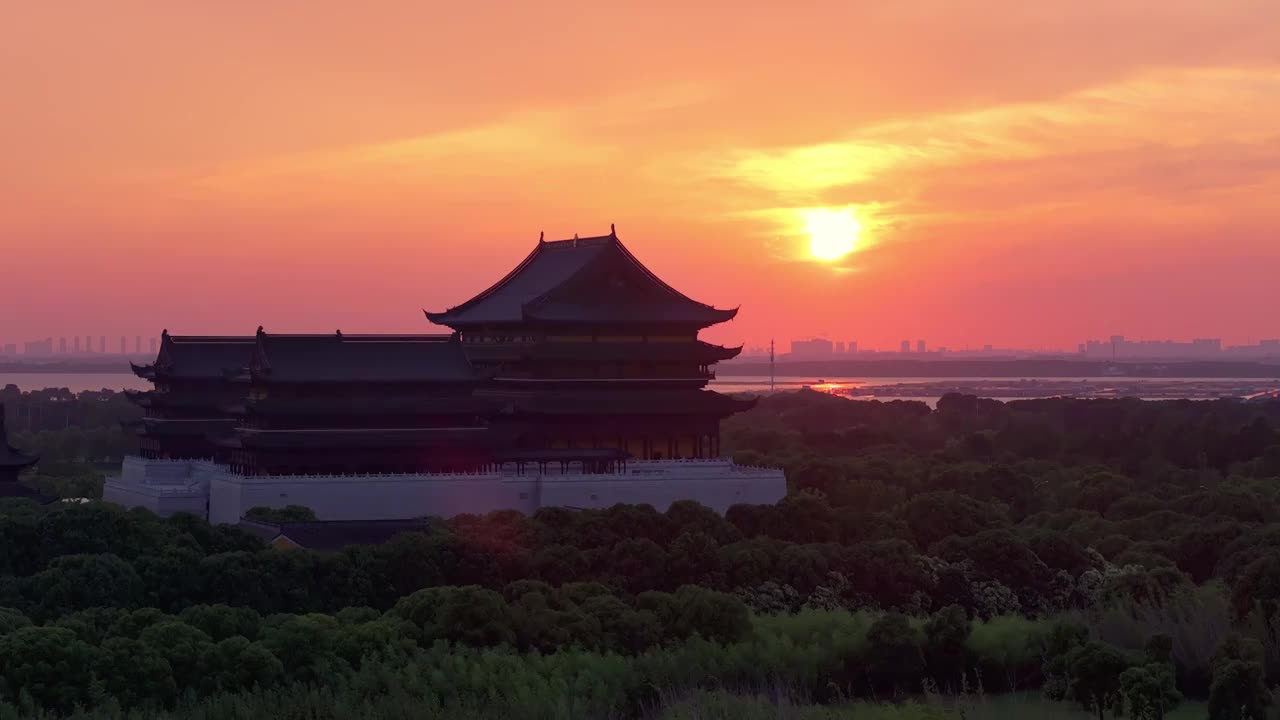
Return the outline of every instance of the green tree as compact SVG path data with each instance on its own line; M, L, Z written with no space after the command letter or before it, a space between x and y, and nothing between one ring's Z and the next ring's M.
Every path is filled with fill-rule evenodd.
M77 638L74 632L66 628L33 626L20 628L0 638L0 678L11 697L19 691L25 692L39 705L48 709L66 713L76 705L89 701L89 684L96 661L96 649Z
M40 617L53 618L78 610L97 607L131 608L138 606L144 595L144 587L141 579L133 567L119 557L111 554L90 554L58 557L52 561L47 569L29 579L28 594L34 604L34 609Z
M206 648L202 663L206 670L202 683L205 692L245 692L255 687L269 688L281 681L285 675L283 663L261 643L250 641L244 637L232 636Z
M1119 674L1120 692L1129 717L1135 720L1163 720L1167 713L1181 702L1182 696L1175 686L1172 666L1164 663L1153 663L1145 666L1132 667Z
M1099 720L1103 720L1105 711L1109 709L1122 709L1120 676L1129 667L1129 663L1121 652L1109 645L1094 640L1070 652L1067 660L1068 696L1098 716Z
M103 642L97 655L96 674L103 684L106 691L126 707L137 707L145 705L166 705L176 697L177 688L168 659L152 647L138 640L126 637L111 637Z
M908 692L917 685L925 669L925 662L918 635L904 615L897 613L888 613L874 622L867 632L866 660L868 673L876 687L887 690L895 695L902 692Z

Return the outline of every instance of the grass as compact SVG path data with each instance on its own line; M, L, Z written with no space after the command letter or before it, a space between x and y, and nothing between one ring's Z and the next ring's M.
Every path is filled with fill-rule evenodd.
M1045 700L1034 693L1015 693L996 696L973 696L940 700L935 695L926 702L888 703L855 702L836 706L822 706L797 703L786 696L742 695L717 691L692 693L678 700L668 702L663 709L653 716L654 720L1017 720L1032 718L1038 720L1092 720L1093 714L1067 704ZM1204 703L1184 703L1166 716L1168 720L1199 720L1207 715Z

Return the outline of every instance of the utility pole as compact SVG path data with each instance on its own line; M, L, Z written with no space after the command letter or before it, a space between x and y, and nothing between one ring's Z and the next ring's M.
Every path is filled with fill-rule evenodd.
M775 388L775 383L774 379L775 375L775 362L774 341L771 337L769 359L770 375L770 393L774 392Z

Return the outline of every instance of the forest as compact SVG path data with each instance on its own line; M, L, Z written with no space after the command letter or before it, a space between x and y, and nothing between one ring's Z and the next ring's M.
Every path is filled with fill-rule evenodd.
M272 549L235 528L101 504L0 500L0 717L163 718L519 717L574 718L785 717L759 708L787 703L793 718L979 716L963 709L973 698L1032 693L1097 717L1164 718L1189 709L1215 720L1276 717L1280 678L1280 403L1050 399L1003 403L952 394L936 404L857 401L806 391L770 396L724 425L724 443L741 463L785 467L791 493L775 506L734 506L724 517L692 502L583 511L546 508L529 517L509 512L435 520L428 531L332 553ZM53 477L91 477L130 446L118 423L134 409L115 394L8 393L13 444L46 454L59 476L40 469L30 481L57 489Z

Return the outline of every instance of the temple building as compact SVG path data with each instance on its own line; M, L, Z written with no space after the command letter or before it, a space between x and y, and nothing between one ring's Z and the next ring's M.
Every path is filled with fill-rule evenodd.
M9 445L6 429L5 412L5 406L0 403L0 498L9 497L26 497L34 499L38 502L48 502L37 492L20 484L17 479L20 473L38 462L38 457L25 454Z
M156 384L153 391L132 396L146 411L140 429L142 455L126 459L120 477L108 480L103 497L127 505L141 505L160 513L193 512L216 522L237 522L254 506L306 505L323 521L387 521L508 509L532 512L541 506L602 507L621 502L648 503L663 510L676 500L694 499L722 512L734 503L774 503L786 493L781 470L740 467L721 457L719 422L755 403L707 390L714 364L742 351L701 341L699 331L735 318L737 309L719 309L690 299L659 279L627 250L612 231L606 236L538 242L531 253L496 284L460 305L425 316L450 332L435 335L273 334L260 329L251 337L163 336L157 360L134 371Z
M219 457L236 473L251 476L366 472L397 473L476 471L490 468L493 447L485 417L496 410L496 403L473 394L484 378L471 365L456 338L446 335L269 335L259 328L248 368L235 380L249 388L244 402L228 411L238 419L233 435L220 440Z
M702 389L713 376L711 365L738 355L742 347L727 348L698 341L699 330L733 319L738 310L722 310L691 300L656 277L631 254L612 232L606 236L539 243L523 262L493 286L461 305L439 313L425 313L430 321L454 329L473 364L490 372L493 379L482 393L509 402L510 412L501 418L520 449L597 450L600 459L702 459L719 457L719 420L754 404Z
M141 457L155 459L213 459L217 439L234 431L238 420L225 409L242 399L247 391L247 385L238 375L247 364L254 346L254 337L171 336L166 329L162 333L160 346L155 363L143 366L131 363L134 374L152 382L154 389L146 392L126 391L127 396L144 410L144 417L137 427Z

